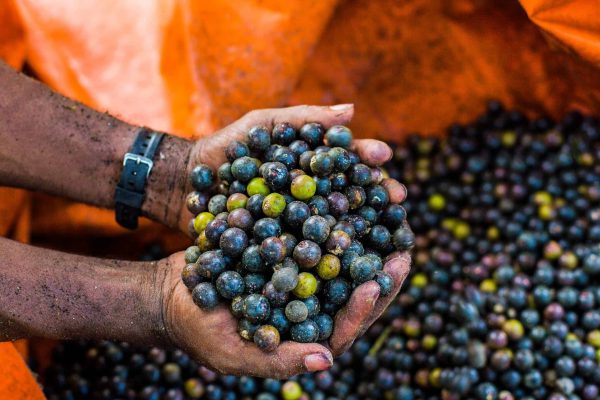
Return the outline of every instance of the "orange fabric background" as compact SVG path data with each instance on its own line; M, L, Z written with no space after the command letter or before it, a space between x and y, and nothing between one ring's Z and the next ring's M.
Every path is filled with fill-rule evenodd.
M356 102L357 114L352 126L358 135L398 140L409 131L439 134L453 121L465 121L482 110L482 105L490 96L530 113L558 116L572 108L594 111L600 108L599 86L600 20L595 1L511 1L475 0L390 2L385 0L318 1L238 1L191 2L180 0L130 0L119 2L48 0L14 0L26 35L27 60L37 75L55 89L100 110L109 111L129 121L188 136L201 137L234 120L250 109L302 103ZM34 232L41 235L63 235L77 231L107 235L124 234L113 222L112 213L41 196L36 203Z
M70 1L66 0L5 0L0 7L0 57L18 68L26 60L33 73L56 90L102 111L107 110L129 121L191 137L205 136L251 109L301 103L355 102L358 108L352 127L357 135L397 140L412 130L439 135L450 122L467 120L481 111L483 102L493 97L533 115L544 114L557 117L572 108L598 113L600 106L600 13L596 1L532 0L510 1L476 0L390 2L386 0L306 1L247 0L198 2L183 0ZM113 224L113 213L38 195L33 198L33 234L42 237L72 237L75 232L105 236L125 233ZM20 192L0 190L0 235L15 225L16 211L27 196ZM145 224L145 232L156 231L155 225Z

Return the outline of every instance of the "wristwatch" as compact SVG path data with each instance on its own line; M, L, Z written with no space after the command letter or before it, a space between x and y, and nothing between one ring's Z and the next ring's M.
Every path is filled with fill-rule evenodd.
M129 152L124 155L123 162L123 167L119 181L115 191L115 211L116 221L122 226L129 229L136 229L138 225L138 219L141 213L141 207L144 200L146 183L153 167L153 159L164 135L165 134L143 127L138 130L135 140Z

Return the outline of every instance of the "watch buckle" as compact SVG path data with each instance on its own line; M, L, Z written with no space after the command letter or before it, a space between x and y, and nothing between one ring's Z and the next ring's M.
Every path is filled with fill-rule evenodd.
M129 161L133 161L137 164L144 164L148 166L148 169L146 174L146 178L148 177L151 171L153 166L153 162L150 158L136 154L130 153L126 153L123 160L123 165L124 167L128 160Z

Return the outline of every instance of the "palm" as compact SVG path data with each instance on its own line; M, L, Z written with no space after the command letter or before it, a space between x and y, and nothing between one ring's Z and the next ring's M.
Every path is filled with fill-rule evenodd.
M237 332L237 321L224 303L209 311L202 310L192 302L190 292L180 280L181 266L185 264L182 252L172 255L168 260L170 268L165 289L165 317L170 336L174 343L196 359L213 369L223 373L240 375L245 374L267 377L286 377L298 371L299 362L290 363L291 357L301 360L305 354L328 353L329 351L319 344L302 344L290 342L282 343L274 353L264 353L252 342L244 340Z
M336 316L333 334L324 346L316 343L304 344L293 342L283 342L273 353L264 353L252 342L244 340L237 332L237 321L224 303L213 310L207 311L202 310L193 303L190 292L182 282L180 276L184 263L183 252L172 255L167 261L168 274L163 288L164 298L164 312L168 334L173 343L207 366L222 373L242 375L244 374L265 377L285 378L306 371L306 366L303 361L306 356L312 354L338 355L345 351L380 315L394 298L409 271L410 257L406 254L399 255L387 262L384 268L391 274L395 282L395 288L392 295L379 299L379 288L375 282L368 282L358 287L354 292L348 304Z

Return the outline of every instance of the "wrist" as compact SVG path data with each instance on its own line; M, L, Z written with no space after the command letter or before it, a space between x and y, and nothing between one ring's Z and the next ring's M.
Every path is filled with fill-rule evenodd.
M103 270L103 283L96 286L105 298L110 295L110 298L103 301L98 300L104 310L106 320L104 329L100 328L94 324L90 324L91 332L82 331L83 335L69 335L76 337L81 336L85 338L108 339L117 340L149 345L167 346L170 342L167 335L163 316L163 296L162 287L168 271L161 266L161 261L157 262L133 262L118 268ZM77 328L75 332L82 332Z
M142 207L142 214L167 226L173 228L178 227L187 187L187 170L193 142L167 134L163 139L161 144L153 161L154 165L147 182L145 197Z
M150 344L168 344L162 309L163 299L162 288L169 269L161 262L144 263L86 257L37 248L0 238L0 252L4 257L0 262L2 273L0 288L3 294L0 300L0 339L5 340L34 336L60 339L109 339Z
M150 345L166 345L168 342L162 320L162 309L161 282L164 277L164 271L157 262L125 262L117 261L120 265L110 265L112 261L107 261L107 265L95 269L94 285L84 285L87 299L91 306L95 304L99 320L95 322L83 324L77 321L72 324L68 322L62 324L65 330L61 336L63 338L107 339Z
M134 281L136 296L139 300L138 309L134 311L142 317L142 331L133 333L133 337L138 336L141 342L154 345L160 345L165 347L170 346L171 342L165 320L165 286L168 285L169 271L168 258L157 262L141 263L136 263L137 267L136 279Z

